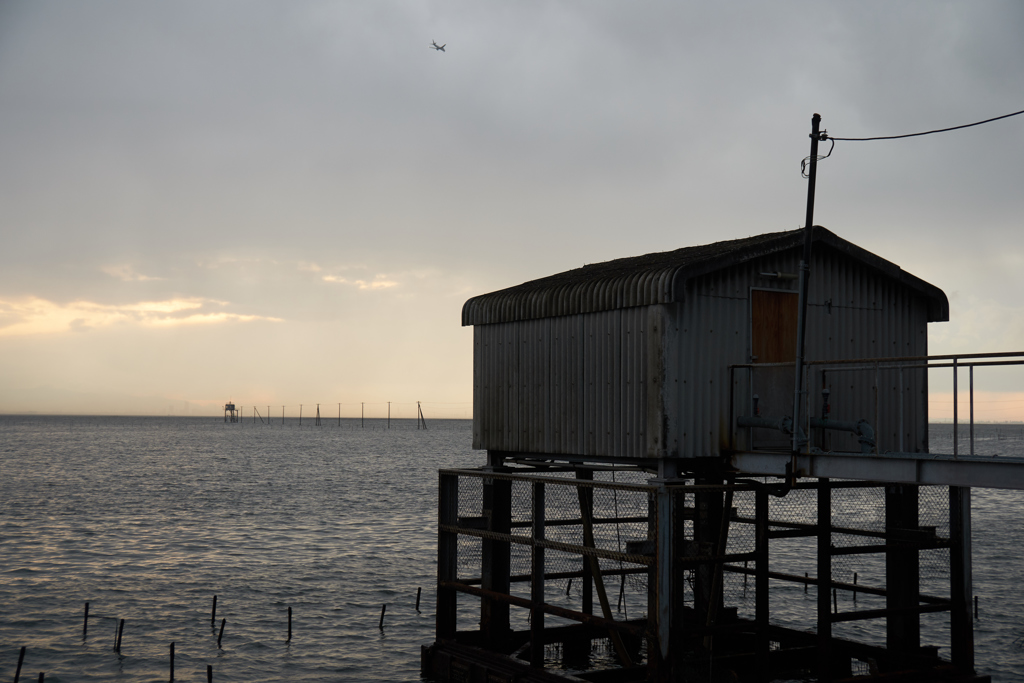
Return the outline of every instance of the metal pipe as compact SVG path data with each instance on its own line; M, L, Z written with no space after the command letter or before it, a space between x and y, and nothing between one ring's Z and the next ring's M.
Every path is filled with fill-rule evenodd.
M905 429L904 424L904 389L903 380L904 376L902 366L899 371L899 390L900 394L899 403L899 427L900 431L899 440L899 448L900 452L905 452L904 443L904 433Z
M958 359L954 358L953 361L953 454L955 458L958 454L958 388L957 384L958 372L958 367L957 365Z
M826 420L814 418L810 422L812 428L828 429L851 432L858 436L858 441L861 445L861 452L864 454L870 454L875 452L877 446L873 429L867 421L862 419L857 422Z
M970 425L969 429L970 439L970 455L974 456L975 452L974 445L974 384L973 380L974 370L974 366L969 366L969 392L970 414Z

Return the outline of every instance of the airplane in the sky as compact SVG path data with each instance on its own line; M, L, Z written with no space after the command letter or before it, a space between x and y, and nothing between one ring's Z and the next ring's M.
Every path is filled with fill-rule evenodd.
M443 51L445 51L445 48L446 44L441 45L437 45L436 41L432 41L432 43L431 47L436 50Z

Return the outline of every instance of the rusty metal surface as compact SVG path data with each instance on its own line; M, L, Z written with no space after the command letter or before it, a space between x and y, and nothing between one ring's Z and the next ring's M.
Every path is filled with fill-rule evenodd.
M462 325L481 325L562 316L681 301L688 282L692 278L782 252L793 251L797 256L803 241L803 229L773 233L592 264L470 299L463 307ZM813 237L816 246L829 248L912 290L928 300L929 320L947 320L949 309L945 295L937 288L902 270L897 266L841 238L822 227L815 225Z
M752 293L756 291L793 292L796 283L773 274L797 269L798 249L753 250L724 268L722 260L705 272L691 268L670 297L614 296L615 306L549 311L552 316L529 314L474 318L474 448L496 451L624 459L716 456L729 446L745 449L772 447L767 430L732 433L731 419L752 412L751 395L759 394L761 414L777 418L792 413L793 372L752 362ZM818 416L822 384L831 387L834 419L866 420L874 426L879 450L927 451L927 377L925 368L874 367L872 358L926 356L928 322L937 319L934 309L944 307L945 296L929 284L909 282L894 265L881 269L868 258L851 257L850 249L820 248L812 259L806 355L810 413ZM827 443L832 450L857 450L855 435L835 433ZM831 359L844 367L824 367L820 362ZM491 295L468 301L467 311ZM606 292L608 283L598 283L595 292ZM855 370L848 361L863 361Z

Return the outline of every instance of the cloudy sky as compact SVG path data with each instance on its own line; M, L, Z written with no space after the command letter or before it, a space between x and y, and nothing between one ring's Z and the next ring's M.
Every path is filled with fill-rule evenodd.
M420 399L429 415L470 416L472 331L460 327L460 307L468 297L591 262L797 227L803 222L806 185L799 172L814 111L837 138L898 134L961 124L1024 109L1024 5L1018 2L799 2L321 1L0 1L0 412L215 414L228 398L245 405L321 404L358 416L359 404L411 418ZM1009 350L1024 348L1023 116L954 133L890 142L839 143L819 170L816 222L946 290L952 321L931 326L932 353ZM994 418L1024 419L1022 382L991 374L978 376Z

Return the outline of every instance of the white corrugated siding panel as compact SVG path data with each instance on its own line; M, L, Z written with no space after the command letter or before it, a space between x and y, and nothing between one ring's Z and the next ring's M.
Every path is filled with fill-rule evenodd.
M645 360L644 327L646 316L644 307L554 318L475 326L474 448L539 453L618 457L636 457L645 454L645 399L644 384Z

